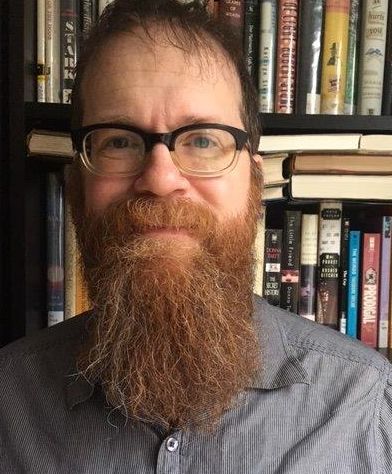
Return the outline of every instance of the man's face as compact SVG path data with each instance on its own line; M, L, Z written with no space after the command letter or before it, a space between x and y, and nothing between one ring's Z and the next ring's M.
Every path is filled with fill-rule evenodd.
M96 61L89 69L83 85L83 125L106 122L124 122L149 132L167 132L186 125L199 122L219 123L243 128L240 112L241 94L238 78L223 59L217 62L214 58L201 64L199 56L193 57L176 48L172 46L153 46L134 36L124 34L108 42ZM84 182L86 210L99 214L110 204L127 196L149 195L166 200L184 198L209 207L220 222L244 212L247 204L250 182L250 159L247 150L242 151L235 169L222 177L208 178L185 176L177 169L166 146L158 143L149 155L144 170L137 176L125 178L99 177L85 171ZM160 236L166 235L163 228ZM178 234L176 238L185 238Z

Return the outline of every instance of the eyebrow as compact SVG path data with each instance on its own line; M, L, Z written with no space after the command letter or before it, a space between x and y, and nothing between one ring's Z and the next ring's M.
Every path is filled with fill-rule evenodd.
M216 118L218 117L206 116L184 115L177 122L177 126L175 128L187 125L199 124L208 123L224 123ZM104 124L107 123L116 124L141 128L140 125L133 120L128 116L117 116L110 116L100 120L99 120L94 123L100 123Z

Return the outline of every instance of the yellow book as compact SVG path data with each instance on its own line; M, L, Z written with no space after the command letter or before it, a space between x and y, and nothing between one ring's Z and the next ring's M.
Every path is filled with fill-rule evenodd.
M350 0L327 0L325 10L325 23L323 41L323 53L321 83L321 114L344 114L344 108L348 42L350 4Z

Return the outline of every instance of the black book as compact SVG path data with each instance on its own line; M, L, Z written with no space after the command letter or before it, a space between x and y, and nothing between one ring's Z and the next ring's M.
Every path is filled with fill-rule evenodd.
M301 211L286 210L284 214L284 223L282 249L281 276L281 286L280 307L297 314L298 312L300 277L300 247L301 225Z
M248 71L253 80L253 82L257 87L258 79L258 68L259 54L258 50L259 34L259 16L260 12L258 0L245 0L244 11L244 28L243 49Z
M387 31L387 35L385 55L384 75L383 86L382 111L382 115L392 115L392 5L391 1L389 5L387 25L388 25Z
M346 334L347 328L347 308L348 300L347 302L348 295L347 291L348 277L348 247L349 243L350 221L349 217L343 217L342 220L341 246L339 278L339 295L338 308L339 306L338 315L339 329L342 333Z
M61 101L64 103L70 103L75 73L75 68L78 56L79 38L80 34L79 23L79 2L76 0L61 0L60 21L60 67Z
M323 21L324 15L324 0L300 0L298 42L296 92L296 113L301 114L318 114L320 110L321 70Z
M264 260L263 296L271 305L280 306L281 266L282 238L282 229L265 229Z
M94 16L93 5L93 0L81 0L80 9L80 21L82 34L84 39L86 39L96 19L96 16Z

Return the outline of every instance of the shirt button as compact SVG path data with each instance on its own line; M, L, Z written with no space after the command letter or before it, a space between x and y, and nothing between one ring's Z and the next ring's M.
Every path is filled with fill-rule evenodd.
M179 444L178 440L172 437L168 439L166 443L166 447L169 452L172 452L176 451L179 445Z

